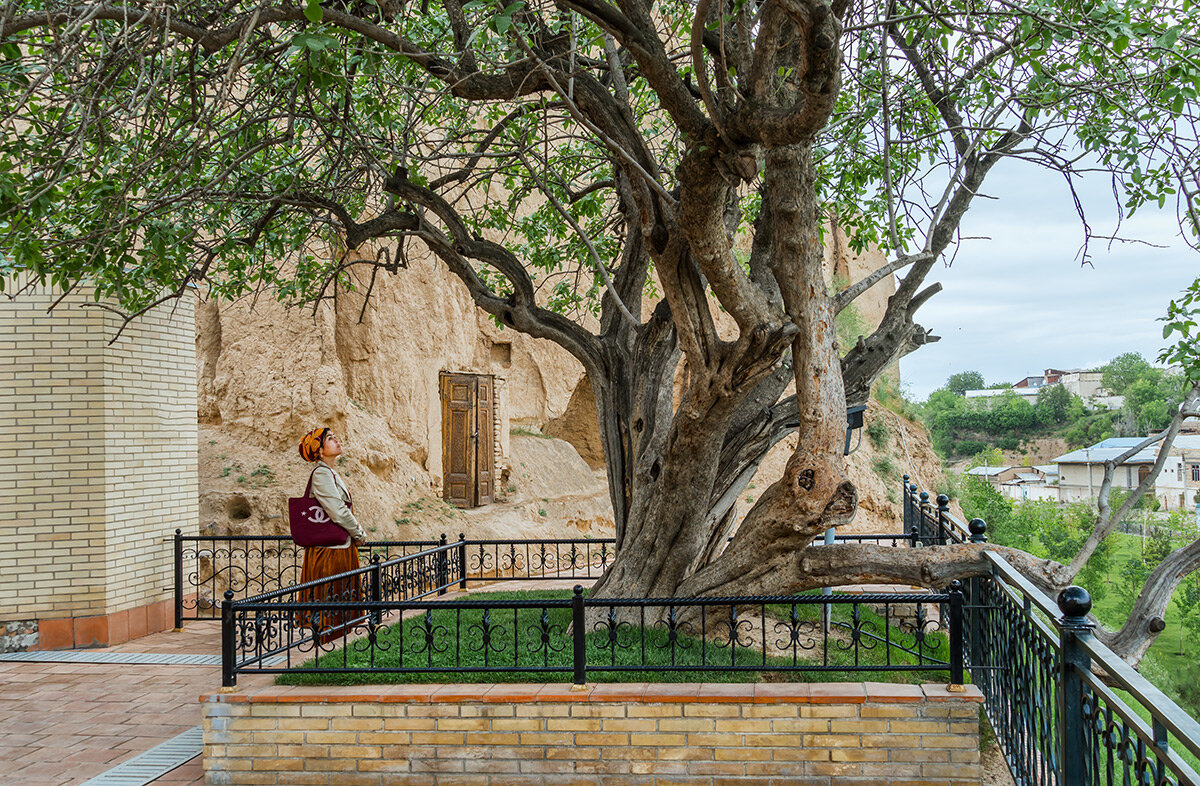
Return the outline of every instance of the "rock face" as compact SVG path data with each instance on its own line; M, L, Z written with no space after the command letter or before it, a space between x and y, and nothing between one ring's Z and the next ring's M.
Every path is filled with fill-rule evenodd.
M612 513L602 473L603 459L591 389L577 361L554 344L499 327L474 306L464 286L434 258L412 254L406 270L355 282L355 291L342 291L316 308L288 309L266 296L251 302L197 305L197 366L199 398L201 533L286 533L286 498L301 494L311 468L297 455L297 441L310 427L329 426L341 437L346 452L337 466L354 496L356 514L374 539L430 538L467 530L469 537L602 536L612 533ZM442 430L438 375L443 371L497 375L497 504L467 512L441 502ZM863 495L856 529L890 530L896 512L890 500L900 482L879 480L865 453L850 462ZM855 281L884 262L878 253L852 254L841 232L831 232L825 252L831 281ZM919 482L932 487L939 466L918 427L900 423L894 433L905 434ZM868 327L877 323L893 285L886 278L857 301L858 318ZM777 476L788 449L785 441L769 456L753 485L760 489ZM508 423L544 428L551 438L510 436ZM370 305L363 309L363 293L371 289ZM873 409L869 417L895 417Z
M557 345L497 327L473 305L464 287L435 260L413 256L407 270L377 279L368 309L361 308L368 282L358 282L358 292L339 292L336 309L329 301L315 309L288 309L264 296L255 303L200 303L197 314L197 359L200 435L201 532L286 532L286 498L302 493L311 467L297 456L298 439L311 427L329 426L342 438L345 452L338 468L354 494L356 514L374 538L426 538L454 528L453 509L440 501L442 469L439 372L454 371L496 375L501 428L498 433L497 488L502 498L522 494L522 480L513 476L508 422L541 424L563 411L582 370L578 363ZM535 508L525 524L564 536L576 531L571 524L539 515ZM601 515L590 507L582 517L592 521Z

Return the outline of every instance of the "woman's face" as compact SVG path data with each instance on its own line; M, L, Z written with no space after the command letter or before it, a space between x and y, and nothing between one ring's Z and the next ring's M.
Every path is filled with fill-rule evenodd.
M326 434L322 443L322 448L321 455L322 459L330 459L338 456L342 454L342 448L338 440L332 433Z

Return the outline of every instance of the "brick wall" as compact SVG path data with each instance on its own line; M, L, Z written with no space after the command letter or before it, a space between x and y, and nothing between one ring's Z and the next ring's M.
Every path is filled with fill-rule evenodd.
M944 687L869 683L827 684L594 684L579 692L566 685L410 685L327 688L270 686L244 693L203 695L206 782L214 784L470 784L523 785L664 783L681 784L752 783L836 784L842 786L970 786L980 784L978 726L979 692L949 693Z
M115 343L109 344L122 320L103 309L82 306L93 299L84 287L72 292L50 313L46 312L62 293L50 287L36 287L13 299L0 298L0 478L4 491L0 505L0 620L59 620L102 616L162 603L170 586L171 552L163 540L177 527L194 528L197 515L196 397L193 299L159 307L131 324ZM124 620L125 634L95 639L125 638L147 623L145 613L136 621Z

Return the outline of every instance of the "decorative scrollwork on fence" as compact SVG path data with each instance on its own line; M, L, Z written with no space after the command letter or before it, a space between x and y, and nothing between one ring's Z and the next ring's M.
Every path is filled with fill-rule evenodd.
M798 606L792 603L787 621L775 622L774 629L775 634L786 634L786 638L780 638L775 641L775 647L780 650L792 650L794 662L799 650L812 651L819 645L815 635L821 628L819 623L801 619Z
M1159 756L1155 746L1147 744L1124 719L1107 706L1103 698L1090 690L1086 690L1081 705L1085 734L1085 761L1089 783L1130 783L1149 786L1179 786L1180 779Z
M445 626L433 624L433 615L431 610L427 610L418 623L409 628L413 643L409 650L414 655L426 655L429 666L433 666L433 654L447 651L449 644L448 638L449 632ZM440 635L442 640L437 640Z
M851 618L850 622L832 621L832 628L844 631L848 634L846 639L835 639L835 646L843 651L869 651L875 649L878 642L883 640L879 633L879 626L873 621L864 618L861 612L860 604L853 603L851 613Z
M550 654L561 652L566 648L565 637L565 628L560 625L551 625L548 609L542 608L538 623L527 627L526 632L530 634L534 641L534 645L528 649L530 654L542 653L544 663L548 663ZM562 637L564 642L557 646L553 644L555 637Z
M676 651L690 649L693 645L692 640L695 636L694 626L688 621L681 621L676 606L668 606L666 618L655 622L652 627L653 634L663 633L661 640L655 635L651 635L650 640L651 646L660 650L669 650L671 657L671 664L675 664Z
M740 618L737 605L730 605L725 619L717 621L713 628L716 635L716 646L723 649L727 647L730 651L730 663L736 663L736 653L739 648L748 649L753 646L753 641L748 638L744 639L743 634L748 636L753 629L753 624L750 620Z
M478 634L478 647L467 645L470 651L481 653L484 659L484 665L488 667L491 654L499 654L507 651L507 645L504 640L508 630L506 626L492 622L490 608L485 608L480 618L480 623L468 626L468 632Z

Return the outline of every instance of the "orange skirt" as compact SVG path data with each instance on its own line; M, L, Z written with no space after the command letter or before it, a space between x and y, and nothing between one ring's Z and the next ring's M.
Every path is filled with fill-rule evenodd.
M322 579L360 567L357 547L352 545L343 549L306 547L300 582L305 583ZM361 577L357 575L298 592L298 602L353 602L362 599ZM299 623L307 627L316 627L322 645L343 637L344 631L332 630L360 616L363 612L353 609L335 611L305 612L300 615Z

